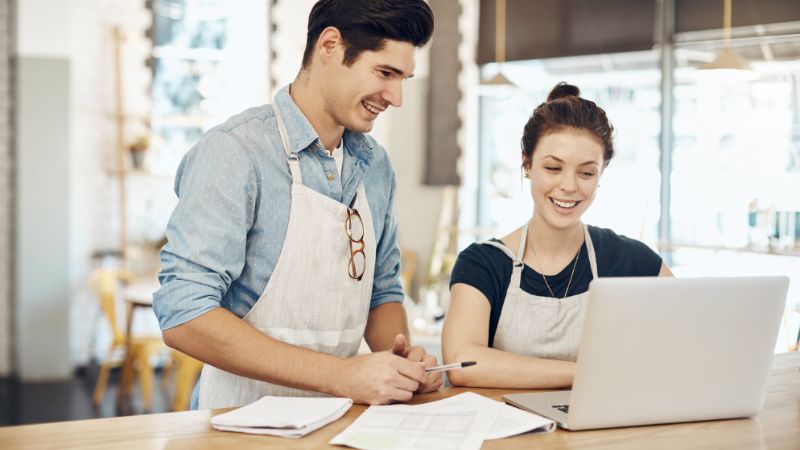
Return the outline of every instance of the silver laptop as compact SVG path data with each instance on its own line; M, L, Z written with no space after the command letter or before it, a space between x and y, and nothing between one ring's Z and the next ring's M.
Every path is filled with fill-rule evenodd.
M706 278L653 278L600 278L590 284L575 375L571 391L541 392L504 395L505 402L552 419L565 429L578 430L757 416L762 409L777 335L784 310L789 281L787 277Z

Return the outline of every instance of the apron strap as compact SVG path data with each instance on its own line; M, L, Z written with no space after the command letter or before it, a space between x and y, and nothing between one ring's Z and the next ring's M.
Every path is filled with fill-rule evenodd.
M597 268L596 255L592 240L589 231L588 225L584 224L585 240L587 247L587 251L591 268L593 279L599 279Z
M276 101L273 101L273 109L275 114L279 132L284 149L287 154L287 160L294 184L302 184L302 177L299 164L299 156L291 150L288 138L288 133L286 129L282 114Z
M483 245L489 245L497 248L504 252L512 261L515 267L522 267L524 264L522 260L525 244L525 237L526 239L528 225L526 224L522 228L522 235L520 239L520 244L517 254L513 253L511 249L504 244L496 241L488 240L479 243Z
M517 254L520 261L524 258L524 253L526 246L528 225L528 221L522 226Z
M481 245L487 245L495 247L499 249L505 253L512 261L515 267L518 266L522 266L523 264L521 260L506 246L502 243L490 240L480 242Z
M524 264L510 249L503 244L495 241L488 240L480 243L483 245L489 245L497 248L504 252L512 261L512 275L509 283L508 292L511 292L517 289L521 289L521 276Z

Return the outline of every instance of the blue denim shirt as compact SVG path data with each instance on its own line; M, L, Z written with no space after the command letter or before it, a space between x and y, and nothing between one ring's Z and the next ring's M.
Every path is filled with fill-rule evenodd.
M224 307L241 318L250 310L264 290L280 256L287 230L291 199L290 191L292 180L271 104L246 110L209 131L183 158L176 175L175 190L179 200L167 227L168 242L161 252L160 289L154 294L154 309L163 330L180 325L218 307ZM298 156L305 185L344 204L350 204L359 185L363 181L373 220L377 245L371 308L387 302L403 302L403 295L399 279L400 256L396 240L396 219L392 209L397 177L386 152L372 137L360 133L344 131L345 156L340 180L334 160L324 149L314 129L291 98L287 85L274 98L284 115L291 148ZM314 273L309 273L307 282L314 283Z

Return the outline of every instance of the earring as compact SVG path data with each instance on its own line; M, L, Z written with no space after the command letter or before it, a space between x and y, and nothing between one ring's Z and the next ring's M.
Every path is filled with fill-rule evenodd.
M529 179L530 177L529 173L530 172L526 171L524 173L524 178Z

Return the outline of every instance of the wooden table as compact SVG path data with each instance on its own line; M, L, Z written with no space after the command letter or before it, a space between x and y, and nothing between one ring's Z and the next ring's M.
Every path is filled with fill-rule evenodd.
M528 434L484 443L484 449L520 449L524 448L551 449L561 448L580 449L682 449L686 448L757 449L800 449L800 352L775 356L764 411L755 418L576 432L560 430L550 434ZM301 449L340 448L326 443L349 425L366 407L356 404L343 418L299 440L221 432L211 429L209 423L210 417L224 410L207 410L0 428L0 449L78 448L85 449L186 449L196 450L226 448L255 449L296 448ZM439 392L416 397L412 403L422 403L443 398L465 391L461 388L449 388ZM478 393L497 399L503 394L512 391L492 389L472 389Z

